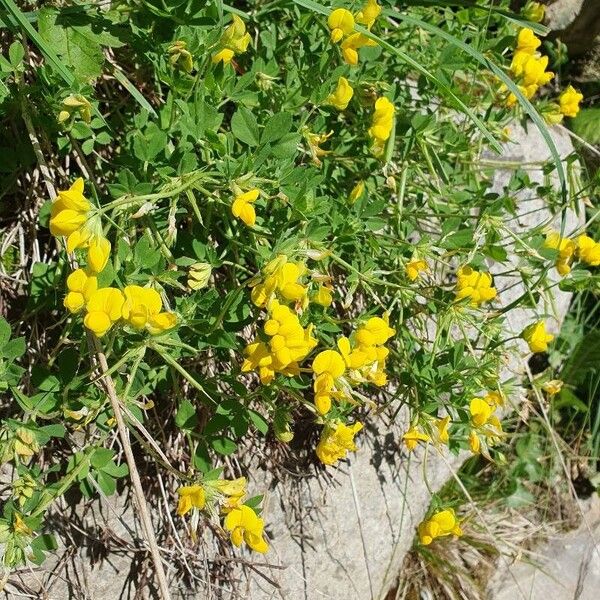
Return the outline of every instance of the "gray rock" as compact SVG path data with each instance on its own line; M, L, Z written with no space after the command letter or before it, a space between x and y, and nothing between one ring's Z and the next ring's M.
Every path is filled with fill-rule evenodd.
M549 40L558 38L567 45L569 56L578 57L592 50L600 33L600 3L596 0L559 0L547 8L547 24L551 30Z
M519 562L502 571L495 577L490 586L489 593L490 600L511 600L522 597L532 600L596 600L600 586L600 499L595 494L586 505L582 503L584 520L577 530L553 538L541 547L535 548L536 558L535 564Z

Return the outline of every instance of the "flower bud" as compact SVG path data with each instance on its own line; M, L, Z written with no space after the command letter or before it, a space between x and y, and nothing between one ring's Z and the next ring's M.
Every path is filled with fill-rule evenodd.
M193 264L190 268L187 283L192 290L199 290L204 288L207 286L211 276L212 268L209 263L201 262Z

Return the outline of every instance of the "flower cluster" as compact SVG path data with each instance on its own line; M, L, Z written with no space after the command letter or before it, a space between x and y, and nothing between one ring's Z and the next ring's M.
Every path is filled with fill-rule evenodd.
M354 15L346 9L340 8L333 10L328 17L328 26L332 43L336 44L340 43L343 59L348 65L357 66L359 58L358 51L362 47L376 46L376 43L362 33L355 31L355 24L363 26L368 30L370 30L381 12L381 8L378 4L376 0L367 0L361 9Z
M537 92L540 87L549 83L554 76L552 72L545 71L548 65L548 57L540 54L537 50L541 44L541 40L537 37L531 29L524 28L519 31L517 38L517 44L513 56L510 69L517 82L519 89L526 98L531 99ZM517 99L514 94L510 93L506 101L507 106L512 106L516 103Z
M311 301L326 307L332 303L332 290L325 284L329 277L313 272L307 279L308 269L304 263L291 261L286 255L279 255L263 268L261 275L253 280L251 298L255 305L266 310L267 316L261 335L245 348L245 359L241 367L242 372L257 371L262 384L271 384L276 374L292 377L302 373L301 364L318 344L313 335L313 324L303 326L298 313L305 310ZM337 403L354 404L360 399L352 389L361 384L386 385L385 362L389 353L385 345L395 333L386 316L367 318L351 337L340 337L335 348L322 350L313 359L311 365L316 413L323 418L332 411L334 399ZM329 465L344 457L347 451L355 449L352 437L363 427L359 422L349 426L342 422L337 407L332 416L325 419L325 425L316 454L323 463ZM314 294L309 292L313 281L319 286ZM286 426L286 436L291 433Z
M551 231L546 237L544 245L547 248L558 251L558 255L555 264L556 268L560 275L564 276L570 273L573 262L577 259L590 266L600 266L600 244L585 234L579 235L575 240L562 236L559 232Z
M422 426L418 425L413 425L402 437L404 444L409 452L414 450L417 446L419 442L433 442L437 445L444 444L448 444L450 438L449 433L449 428L451 419L449 415L442 418L438 418L426 416L427 421L426 424L427 428L430 433L425 433Z
M223 62L223 64L229 64L236 55L245 53L251 41L251 36L246 30L245 24L237 14L232 14L232 22L224 31L219 42L219 49L212 57L212 62L215 63Z
M314 390L314 401L317 410L322 416L330 412L333 399L348 400L352 397L352 386L364 383L372 383L378 386L386 385L385 361L390 351L384 345L396 332L388 325L387 314L385 318L372 317L358 329L352 341L346 337L341 337L337 344L338 350L324 350L315 357L312 364L312 370L315 377L313 386Z
M67 278L67 293L62 304L74 315L85 310L84 325L100 338L104 335L118 322L123 320L136 330L146 329L152 334L157 334L175 326L177 321L174 313L162 311L162 298L156 290L135 285L126 286L123 291L113 287L99 288L97 274L103 271L110 257L111 245L102 233L99 215L93 210L90 202L83 196L84 182L80 177L67 191L60 191L52 206L51 212L50 229L54 236L67 236L67 250L72 251L82 247L87 247L87 266L73 271Z
M246 493L246 479L242 477L234 480L216 479L204 479L191 485L183 486L178 489L179 499L177 509L177 514L182 517L192 511L192 531L196 530L200 511L205 511L213 518L218 521L220 516L224 516L223 527L230 535L231 542L238 547L244 542L253 550L260 553L268 552L269 546L264 537L264 521L257 514L253 507L243 503Z
M483 303L491 300L495 298L497 294L496 288L492 287L492 278L490 274L486 272L479 272L473 269L469 266L461 266L457 272L456 293L456 300L468 299L471 307L478 307Z
M555 75L547 69L549 58L537 52L541 42L531 29L523 28L518 33L516 46L511 63L510 70L517 83L519 89L526 98L531 99L541 87L550 82ZM548 124L559 124L565 117L575 117L579 111L579 105L583 98L582 94L570 85L559 95L557 101L544 104L540 110ZM517 99L514 93L509 93L506 98L506 105L510 107L515 106ZM531 10L534 15L543 17L543 7L532 6ZM502 84L501 91L507 93L507 87Z
M437 538L452 535L459 537L463 534L454 511L450 508L437 512L430 517L419 524L418 529L418 534L421 545L429 545Z
M334 421L326 425L323 431L319 442L316 449L316 453L320 461L325 465L332 465L345 457L348 451L356 451L357 448L354 442L354 437L363 427L362 423L356 421L353 425L348 426L339 421Z
M488 391L484 397L477 397L472 399L469 404L470 423L471 427L467 441L473 453L478 453L482 452L489 457L487 448L494 445L500 438L502 434L502 428L499 418L494 413L497 407L504 405L504 397L500 391ZM451 417L447 415L441 419L429 415L425 415L420 417L420 423L415 424L404 434L402 439L408 451L412 451L422 442L426 444L433 442L438 449L443 444L448 444L450 437L449 429L451 424Z
M242 365L242 372L258 371L262 384L269 384L277 373L292 377L299 374L300 370L299 364L318 343L312 335L313 325L303 328L297 313L286 304L292 303L299 308L304 308L309 304L308 286L300 282L306 272L306 266L302 263L291 262L282 254L268 263L263 270L264 279L253 287L251 297L256 306L266 309L268 317L263 328L265 342L258 338L246 347L244 353L246 357Z

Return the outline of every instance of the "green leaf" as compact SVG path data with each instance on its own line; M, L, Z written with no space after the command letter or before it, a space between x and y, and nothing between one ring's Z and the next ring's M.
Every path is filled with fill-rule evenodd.
M38 23L39 34L42 38L74 73L76 79L83 83L100 76L104 62L104 57L101 46L92 32L90 25L73 27L66 27L57 23L58 11L45 7L39 10Z
M90 459L91 464L97 469L101 469L111 460L115 453L113 450L105 448L97 448L92 455Z
M248 415L250 419L254 425L257 429L259 431L264 435L266 435L269 427L268 424L260 414L252 410L248 410Z
M600 144L600 108L583 108L574 119L571 120L571 127L574 132L590 144Z
M69 86L73 84L75 79L63 61L59 57L55 51L32 26L28 18L16 5L12 0L0 0L0 4L3 4L15 20L28 36L45 56Z
M271 148L271 152L274 157L282 159L288 159L294 157L298 150L298 146L301 140L301 135L294 133L288 133L280 138Z
M290 131L292 124L292 117L290 113L285 112L281 112L273 115L266 123L261 137L261 144L272 142L278 140L284 136Z
M0 317L0 349L7 343L10 338L11 334L11 329L9 324L4 318Z
M580 382L590 370L599 369L600 361L600 331L591 331L578 343L565 363L561 372L561 379L566 383L574 385Z
M236 138L250 146L257 146L259 143L259 131L256 119L252 113L246 107L239 107L231 119L231 128L232 132Z
M52 425L47 425L40 428L39 427L39 431L50 437L64 438L66 432L65 427L61 424L50 424Z
M116 483L115 479L103 471L99 471L97 475L97 481L100 488L105 495L108 496L112 495L116 490Z
M114 478L117 479L124 477L129 473L129 469L127 464L125 463L118 465L115 464L114 461L110 461L102 468L102 472L109 475Z
M189 400L184 399L180 404L175 417L175 424L181 429L192 430L196 427L198 420L195 408Z
M20 65L24 57L24 48L20 42L15 41L10 45L9 50L9 59L12 66L16 67Z
M221 438L216 438L210 441L211 447L218 453L224 455L228 455L233 453L237 448L237 444L229 438L223 437L219 437Z
M472 229L464 229L452 233L446 237L440 245L447 249L453 249L464 248L469 247L473 245L473 233Z

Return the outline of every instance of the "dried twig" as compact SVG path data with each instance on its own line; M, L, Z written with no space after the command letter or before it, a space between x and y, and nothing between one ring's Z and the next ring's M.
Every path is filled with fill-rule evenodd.
M146 502L143 489L133 454L126 425L122 413L119 399L112 378L105 374L109 369L105 355L97 337L90 334L99 364L104 384L112 407L121 441L130 473L130 477L146 540L149 546L156 571L156 575L163 600L171 600L170 592L152 523Z

